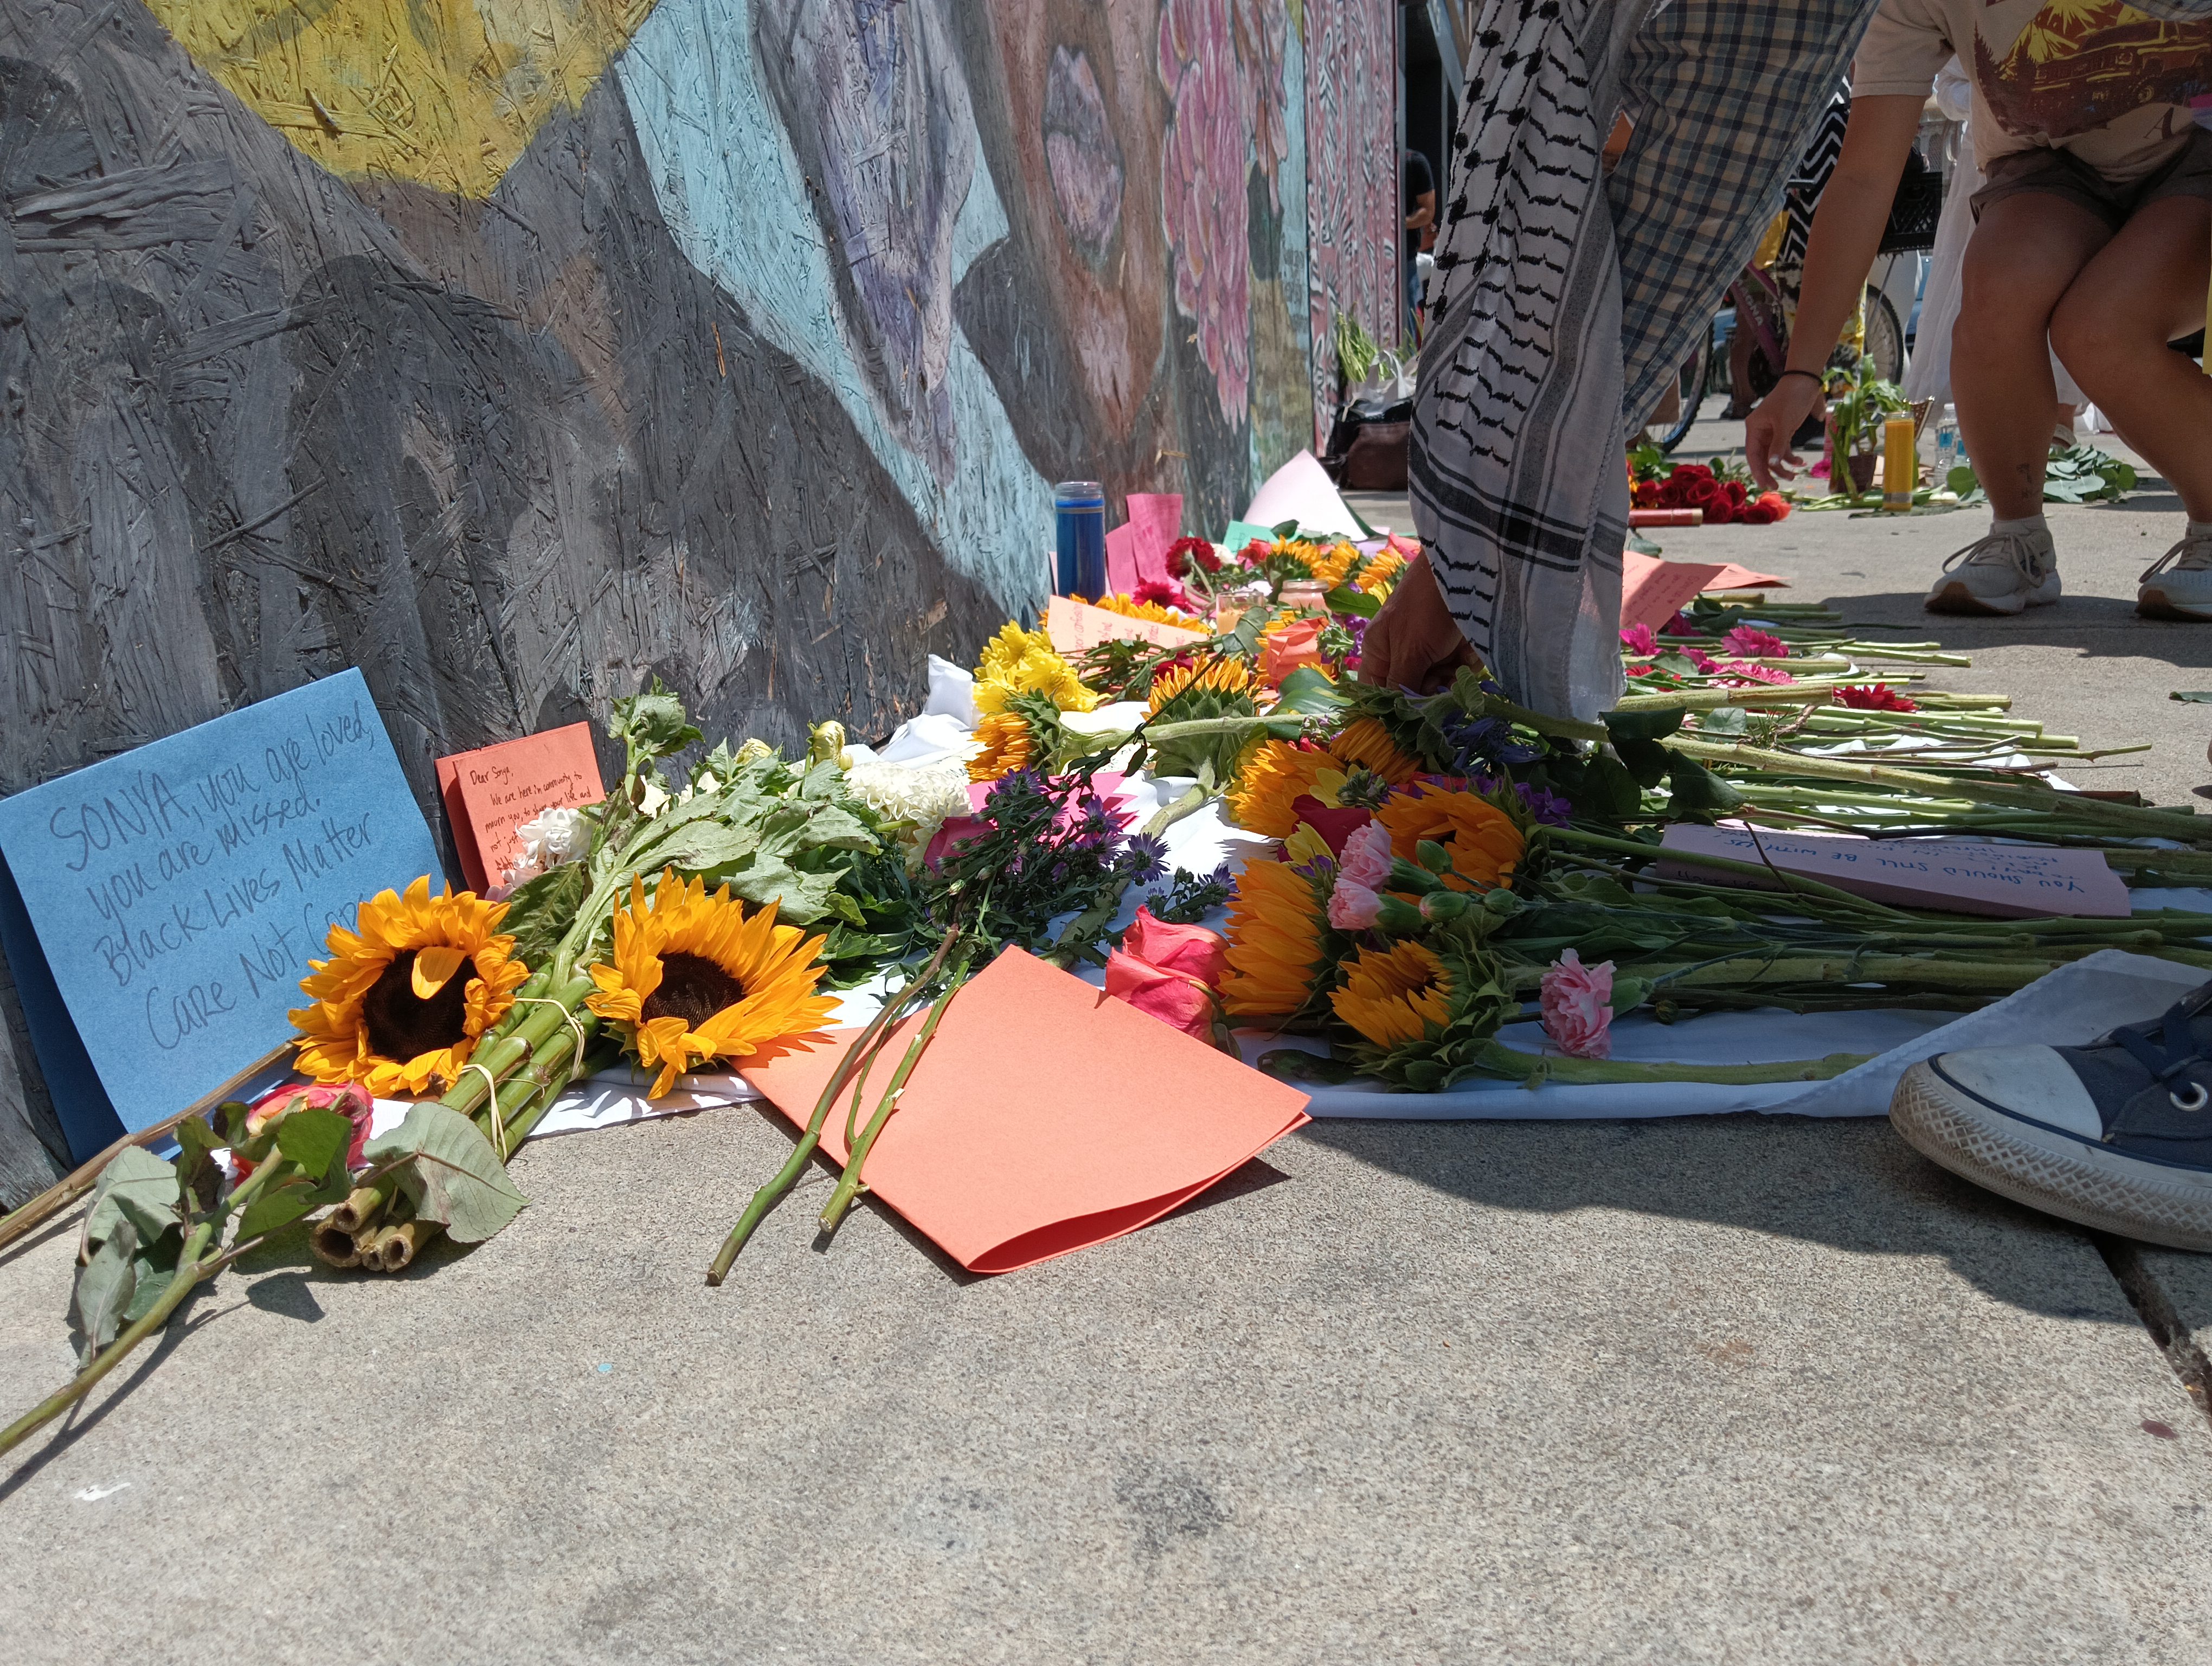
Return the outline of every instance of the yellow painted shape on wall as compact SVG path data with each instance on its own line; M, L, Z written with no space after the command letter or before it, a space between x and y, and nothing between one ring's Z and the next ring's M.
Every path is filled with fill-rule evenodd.
M488 195L556 107L574 107L653 9L653 0L149 0L154 12L201 66L316 162L340 176L395 176L473 198Z

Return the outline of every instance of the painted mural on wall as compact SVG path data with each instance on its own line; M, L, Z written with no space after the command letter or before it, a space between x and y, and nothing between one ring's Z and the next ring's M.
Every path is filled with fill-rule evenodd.
M1308 130L1351 131L1336 94L1313 91L1312 34L1389 22L1379 0L0 0L0 631L10 645L0 699L0 793L17 788L353 663L362 667L428 812L434 757L604 710L650 673L684 690L709 731L795 741L811 716L878 734L919 703L928 651L960 657L1042 593L1053 480L1183 491L1192 526L1219 526L1265 474L1311 440L1317 285L1344 287L1340 209L1314 210ZM0 1124L20 1096L21 1046L0 1049ZM1309 261L1309 221L1327 226L1328 272Z
M1397 75L1395 9L1364 0L1310 0L1305 9L1308 58L1306 142L1312 276L1310 321L1311 388L1319 436L1323 435L1338 392L1333 323L1340 313L1358 319L1379 342L1391 345L1400 336L1398 251L1401 240L1395 108Z

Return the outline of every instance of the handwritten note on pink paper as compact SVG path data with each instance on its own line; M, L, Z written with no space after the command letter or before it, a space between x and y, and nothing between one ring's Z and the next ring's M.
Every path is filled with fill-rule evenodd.
M1136 537L1133 528L1126 524L1106 532L1104 541L1108 583L1110 592L1124 595L1132 594L1139 581Z
M1623 628L1640 623L1658 629L1696 596L1706 591L1783 587L1787 581L1755 572L1737 564L1667 561L1630 551L1624 553L1621 618Z
M580 723L437 760L436 771L461 864L471 885L479 891L497 883L521 853L516 830L546 809L593 805L605 797L588 724Z
M1054 649L1063 655L1073 655L1108 641L1136 641L1162 647L1176 647L1206 641L1207 632L1170 625L1156 621L1133 618L1067 597L1054 596L1048 603L1044 627Z
M1771 866L1891 904L2000 917L2125 917L2131 910L2126 885L2096 851L2048 848L1949 839L1874 840L1850 834L1758 832L1756 837L1740 824L1734 826L1671 825L1663 836L1663 848ZM1653 869L1658 877L1763 890L1783 890L1781 882L1662 859Z
M1167 562L1168 550L1181 533L1182 494L1132 493L1127 496L1127 510L1139 581L1166 581L1171 578Z

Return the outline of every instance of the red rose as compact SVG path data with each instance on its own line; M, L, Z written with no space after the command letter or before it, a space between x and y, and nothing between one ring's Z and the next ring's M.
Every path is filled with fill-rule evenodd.
M1105 990L1108 995L1123 1000L1158 1020L1196 1039L1212 1043L1218 1003L1207 985L1183 973L1161 967L1120 950L1109 951L1105 970Z
M1227 940L1220 934L1200 926L1172 924L1159 920L1141 904L1121 941L1124 952L1153 965L1198 979L1210 986L1218 982L1226 968Z

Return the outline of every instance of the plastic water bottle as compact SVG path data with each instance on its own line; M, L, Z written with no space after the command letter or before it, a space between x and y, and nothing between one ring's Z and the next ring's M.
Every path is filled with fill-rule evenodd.
M1964 461L1960 435L1954 405L1948 404L1942 406L1936 433L1936 453L1934 460L1936 485L1938 489L1948 489L1948 477L1952 469Z

